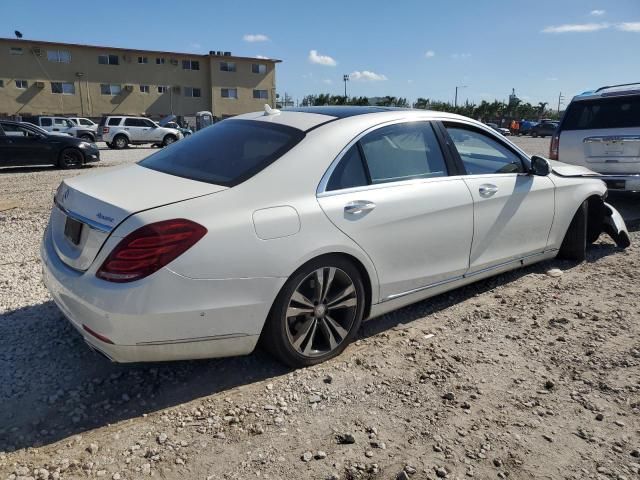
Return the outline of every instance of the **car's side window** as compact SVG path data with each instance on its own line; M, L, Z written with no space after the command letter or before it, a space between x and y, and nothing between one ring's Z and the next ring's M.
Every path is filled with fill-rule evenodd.
M455 126L447 126L448 133L461 159L468 175L504 173L524 173L525 171L522 160L516 153L489 136L476 130Z
M117 126L119 125L121 121L121 117L114 117L109 119L108 124L110 126Z
M426 122L413 122L392 125L378 129L368 134L360 140L365 159L370 175L371 183L375 184L414 179L447 176L448 174L444 158L431 124Z
M342 158L333 172L327 184L326 190L331 191L368 185L368 180L363 161L357 144L352 146Z

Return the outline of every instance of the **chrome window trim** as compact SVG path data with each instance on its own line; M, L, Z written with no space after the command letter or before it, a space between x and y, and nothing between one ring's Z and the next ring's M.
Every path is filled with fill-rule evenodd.
M332 174L343 157L358 141L368 134L374 131L384 127L398 124L423 122L432 123L436 121L441 121L441 119L432 117L424 118L417 117L415 118L408 118L391 120L377 124L366 129L355 137L343 148L332 162L323 176L316 190L316 197L322 197L337 194L368 190L374 188L383 186L394 186L402 184L419 182L421 180L431 180L434 178L452 178L448 176L436 177L422 179L404 180L367 185L359 187L353 187L346 189L327 191L326 188Z
M450 181L463 179L464 176L460 175L452 175L450 176L445 176L427 177L407 180L403 180L365 185L357 187L352 187L338 190L324 191L316 194L316 198L321 198L360 192L389 188L417 185L439 181Z
M56 207L62 211L65 215L74 219L86 225L93 230L97 230L104 233L109 233L113 230L113 226L106 225L65 209L57 200L58 199L54 198L54 203Z

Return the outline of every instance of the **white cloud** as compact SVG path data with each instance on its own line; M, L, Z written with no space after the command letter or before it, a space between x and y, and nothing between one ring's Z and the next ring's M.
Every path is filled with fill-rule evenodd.
M609 23L586 23L584 24L566 24L555 26L551 26L545 27L542 31L542 33L577 33L592 32L601 30L609 28Z
M194 42L195 43L191 43L190 46L191 49L198 50L202 48L202 45L200 43Z
M376 73L371 71L363 70L365 71L356 71L352 72L349 76L351 80L358 81L384 81L388 79L385 75Z
M546 80L549 81L558 81L558 77L552 76L551 77L547 77Z
M413 79L408 79L407 82L408 84L412 84L413 83Z
M334 82L330 79L323 79L322 82L329 85L333 83Z
M246 34L242 37L244 41L252 43L257 42L264 42L269 41L269 37L263 34Z
M269 59L269 57L262 55L256 55L255 58L262 59Z
M471 57L471 54L469 53L455 53L450 56L454 59L466 59Z
M336 66L337 62L332 57L325 55L320 55L317 50L311 50L308 58L311 63L327 66Z
M632 32L640 32L640 22L625 22L616 25L616 29L623 31Z
M592 16L601 16L605 14L607 12L604 10L599 9L595 9L590 12L591 17Z
M432 50L427 50L424 55L426 59L427 58L431 58L435 56L435 52Z

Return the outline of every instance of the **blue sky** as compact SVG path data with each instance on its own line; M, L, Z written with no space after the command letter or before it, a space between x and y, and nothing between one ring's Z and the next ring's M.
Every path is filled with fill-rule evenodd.
M544 101L555 107L559 91L568 99L576 93L607 84L640 81L640 0L556 0L502 1L492 0L402 1L380 2L355 0L289 1L130 1L110 0L106 2L68 5L61 10L61 3L21 0L4 4L1 36L12 36L15 29L22 31L25 38L135 48L205 53L211 50L230 50L236 55L256 56L261 55L284 60L277 68L277 87L280 94L287 93L297 100L309 93L342 93L344 88L341 75L348 73L352 78L348 85L349 95L423 97L453 102L455 85L467 85L459 93L459 101L505 100L513 87L520 98L533 103Z

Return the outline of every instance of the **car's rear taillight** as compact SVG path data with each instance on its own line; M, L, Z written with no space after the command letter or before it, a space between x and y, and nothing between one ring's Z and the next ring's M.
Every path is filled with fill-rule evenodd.
M109 127L103 127L102 129L102 133L105 134L109 132Z
M549 154L549 159L554 160L558 160L559 145L560 135L559 133L554 133L551 139Z
M174 219L146 225L125 236L109 255L95 275L104 280L121 283L135 281L148 276L168 264L198 242L207 232L206 228L194 222L184 219Z

